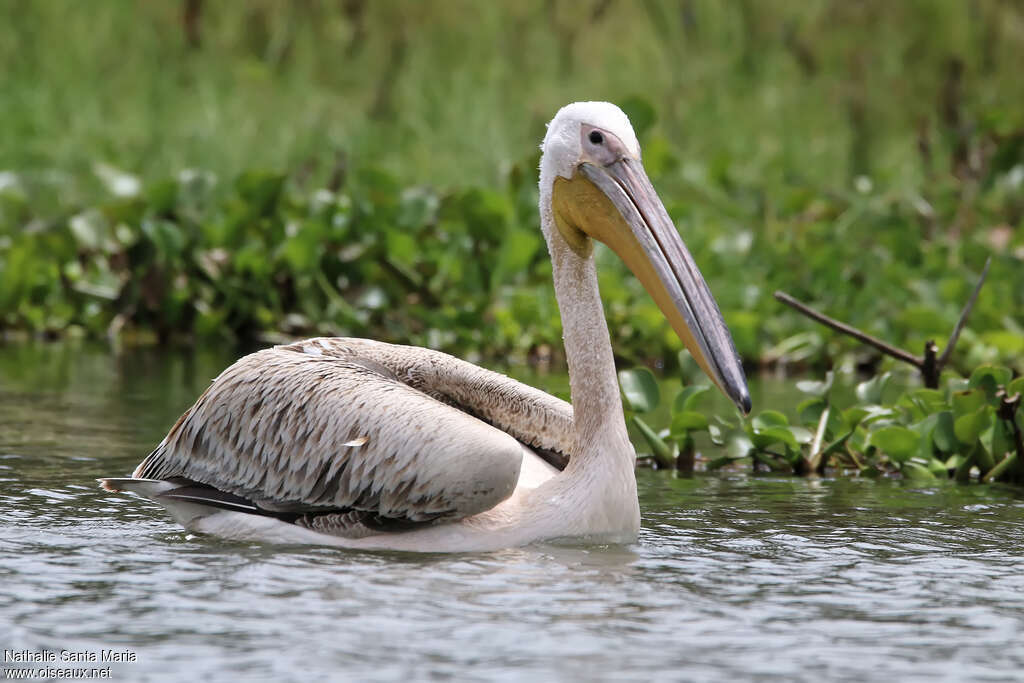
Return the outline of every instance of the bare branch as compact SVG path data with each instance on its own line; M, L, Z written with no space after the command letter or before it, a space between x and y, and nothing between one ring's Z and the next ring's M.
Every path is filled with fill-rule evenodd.
M864 343L874 347L883 353L892 357L910 364L921 370L923 363L923 359L904 350L893 346L885 342L844 323L833 319L819 312L787 294L781 291L777 291L773 294L777 300L797 310L807 316L837 331L852 337Z
M958 321L952 332L950 337L941 355L937 361L937 366L940 373L948 361L971 312L981 289L986 279L991 261L991 255L986 262L978 282L971 296L965 305Z

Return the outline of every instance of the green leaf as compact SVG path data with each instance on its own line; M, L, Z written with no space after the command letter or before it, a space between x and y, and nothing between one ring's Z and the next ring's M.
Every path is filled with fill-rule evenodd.
M144 235L152 242L158 253L163 259L170 260L174 259L181 255L186 245L186 237L177 224L167 220L156 218L148 218L142 221L141 228ZM260 258L266 260L266 255L261 253Z
M1005 454L1015 451L1015 447L1009 425L1005 420L994 419L991 426L983 431L980 436L980 440L982 444L993 457L997 461L1001 460Z
M641 367L620 371L618 375L620 386L629 408L639 413L650 412L658 406L660 399L660 391L653 373L647 368Z
M956 392L967 391L969 388L969 381L965 378L959 377L952 374L947 380L945 386L946 393L951 395Z
M963 444L967 446L971 446L977 442L982 432L990 426L992 421L991 411L987 406L983 406L973 413L967 413L956 418L954 422L954 432L958 440Z
M284 174L253 170L249 170L241 174L236 180L235 187L240 196L260 215L268 215L276 206L282 191L285 179Z
M872 404L881 404L885 390L891 379L891 373L887 372L857 385L855 392L858 399L862 402Z
M789 430L798 444L809 444L813 439L813 433L808 429L798 426L790 426Z
M834 380L834 372L828 371L823 381L805 380L796 382L797 389L805 393L820 397L826 396L833 386Z
M735 459L728 456L720 456L707 463L706 467L708 471L713 471L719 469L724 466L731 464Z
M684 387L676 397L673 406L673 412L681 412L694 410L694 406L699 398L710 391L710 387L706 385L692 385Z
M96 209L89 209L70 218L68 222L68 226L77 244L83 249L97 251L102 249L108 240L110 232L110 226L104 215Z
M764 410L752 419L751 423L755 429L760 429L764 428L782 426L784 427L789 425L787 417L781 412L770 410Z
M685 411L672 414L671 433L674 437L686 435L690 432L705 430L709 429L709 423L707 418L704 414L694 411Z
M927 462L927 468L937 477L942 477L944 478L948 476L948 469L945 463L935 458L929 458Z
M948 457L943 464L946 469L958 469L967 459L969 455L957 453Z
M725 433L719 424L709 423L708 430L712 443L718 446L721 446L725 444Z
M1024 375L1013 380L1006 385L1006 389L1007 395L1011 397L1017 393L1024 395Z
M632 421L637 429L648 443L651 448L653 457L657 462L659 466L667 468L673 466L675 462L675 456L670 447L664 440L655 433L653 429L637 416L633 416Z
M897 425L889 425L871 432L870 443L889 455L892 460L903 463L915 454L920 442L920 436L911 429Z
M932 440L936 449L944 453L953 453L957 448L957 441L954 426L954 417L952 411L943 411L938 413L935 428L932 434Z
M1012 378L1012 372L1009 368L985 364L977 367L971 374L969 381L969 387L973 389L977 388L981 388L989 399L993 399L996 392L999 386L1008 384Z
M727 446L728 457L734 460L748 457L754 449L754 445L750 439L741 434L735 434Z
M966 391L952 393L952 400L953 412L955 416L960 416L974 413L982 407L986 405L986 395L981 389L973 389Z
M817 425L825 408L829 405L826 401L820 398L810 398L799 403L796 410L801 423L807 425Z
M902 405L913 408L917 414L917 419L944 410L947 406L945 395L942 391L924 388L908 392L901 397L899 403Z
M137 177L127 173L111 165L100 162L96 162L93 166L93 171L111 194L117 197L133 197L139 194L141 187L141 183Z
M917 463L909 462L901 465L900 470L901 474L906 478L911 481L919 483L930 483L936 481L936 476L928 468Z
M776 426L772 427L764 427L755 429L750 432L750 437L753 444L759 449L765 449L774 444L781 443L794 451L799 449L797 439L788 426Z

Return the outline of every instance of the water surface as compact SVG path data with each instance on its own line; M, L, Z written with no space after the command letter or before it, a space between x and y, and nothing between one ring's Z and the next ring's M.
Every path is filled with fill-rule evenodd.
M919 489L894 481L777 478L736 473L676 478L669 472L639 472L644 528L632 546L540 545L491 553L427 556L229 542L185 533L159 507L128 495L109 495L95 488L95 477L128 473L234 354L229 351L202 353L139 351L114 356L105 350L65 346L0 346L0 649L54 652L131 651L134 663L50 665L111 667L114 680L415 680L454 677L464 680L1020 680L1024 666L1024 494L1017 488L950 485ZM551 377L539 380L557 389L565 378ZM754 400L773 388L756 385Z

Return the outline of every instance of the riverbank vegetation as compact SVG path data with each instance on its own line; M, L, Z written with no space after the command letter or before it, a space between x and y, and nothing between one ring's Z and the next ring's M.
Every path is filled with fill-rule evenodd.
M1024 373L1024 84L1024 10L1004 2L706 2L695 0L424 4L361 2L141 3L113 0L99 4L9 3L0 8L0 55L6 66L0 134L0 331L5 338L83 336L132 343L216 344L311 335L352 335L436 347L474 360L559 361L560 327L536 211L537 143L556 108L575 99L609 99L624 106L641 138L647 170L717 298L748 369L885 371L881 355L814 326L772 298L780 289L840 320L909 350L946 337L988 257L992 268L949 367L957 375L936 392L838 409L824 393L801 410L797 428L764 413L744 427L755 459L769 467L816 469L824 463L866 471L961 472L969 461L984 477L1000 464L992 443L1003 429L993 388L976 384L979 367L1001 366L986 376ZM643 290L608 253L599 249L601 286L619 364L692 374L678 341ZM980 412L978 434L946 429ZM674 426L677 451L686 440Z

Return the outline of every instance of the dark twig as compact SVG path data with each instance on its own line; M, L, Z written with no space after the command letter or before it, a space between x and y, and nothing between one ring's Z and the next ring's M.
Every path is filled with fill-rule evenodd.
M937 362L940 370L947 362L954 348L965 325L987 276L991 260L991 255L986 262L978 282L964 307L944 350Z
M1005 389L1001 387L996 395L1000 402L997 411L997 417L1007 422L1014 438L1014 447L1013 452L1009 452L982 477L982 481L986 483L1003 478L1008 470L1015 472L1007 479L1020 480L1024 475L1019 463L1024 462L1024 438L1017 423L1015 414L1021 403L1021 396L1019 392L1009 397Z
M774 295L776 299L799 311L805 315L831 328L876 348L885 354L911 364L920 369L923 360L911 353L891 345L846 324L831 318L819 312L787 294L781 291L776 291Z
M1016 413L1021 404L1021 395L1019 392L1011 396L1007 395L1005 389L1001 389L997 396L1000 400L1000 405L997 414L999 418L1009 423L1014 436L1015 448L1018 458L1024 459L1024 437L1016 420Z
M326 184L326 189L332 192L337 192L344 186L348 169L348 160L345 151L341 149L336 149L334 161L331 172Z
M938 356L938 347L932 340L926 342L923 356L917 356L907 351L891 345L849 325L826 316L782 291L776 291L774 295L776 299L820 323L873 347L885 354L914 366L921 374L925 386L933 389L938 388L940 375L948 361L971 312L987 276L991 260L991 256L986 262L978 282L964 307L942 354Z
M183 9L182 22L186 41L191 48L199 48L201 44L200 22L202 7L202 0L185 0Z
M938 348L933 340L928 340L925 344L924 352L919 369L922 375L925 386L929 388L938 388L938 380L944 363L937 358Z

